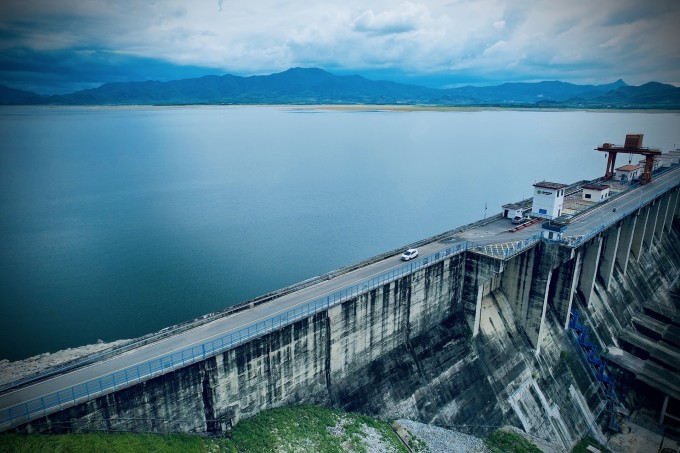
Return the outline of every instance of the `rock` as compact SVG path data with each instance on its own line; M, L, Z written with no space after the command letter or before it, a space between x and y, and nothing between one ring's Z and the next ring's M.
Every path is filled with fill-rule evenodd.
M417 422L410 420L400 419L395 422L400 425L413 435L423 441L427 446L431 453L469 453L473 452L478 453L487 452L488 450L482 440L474 436L438 427Z

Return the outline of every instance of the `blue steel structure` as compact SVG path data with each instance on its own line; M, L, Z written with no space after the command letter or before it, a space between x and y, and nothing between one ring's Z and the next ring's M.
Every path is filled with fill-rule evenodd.
M570 313L569 328L572 329L572 338L581 356L589 366L587 367L600 383L605 395L607 399L606 408L609 415L608 428L613 431L620 432L621 430L616 415L616 408L619 403L615 390L616 383L615 379L608 375L606 370L607 364L605 360L598 354L598 347L588 339L588 328L581 323L579 310L571 309Z

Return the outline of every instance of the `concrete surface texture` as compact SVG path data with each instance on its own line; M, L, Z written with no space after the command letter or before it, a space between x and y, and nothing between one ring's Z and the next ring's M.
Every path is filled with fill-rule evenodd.
M574 341L568 325L568 304L581 311L592 341L603 352L609 345L618 345L634 316L652 305L677 319L677 310L667 290L680 272L680 225L677 221L642 241L640 256L628 261L625 272L620 262L605 273L608 284L597 271L602 243L601 235L577 248L540 242L507 261L471 251L456 255L204 361L38 419L17 428L20 432L52 432L100 430L223 432L243 418L283 404L310 403L334 406L387 418L407 418L480 436L509 424L565 452L587 433L606 443L611 416L626 426L623 414L611 413L603 387ZM622 409L642 407L658 418L657 398L646 401L648 389L623 370L610 369L620 381L619 396ZM617 253L609 248L608 259L616 259Z

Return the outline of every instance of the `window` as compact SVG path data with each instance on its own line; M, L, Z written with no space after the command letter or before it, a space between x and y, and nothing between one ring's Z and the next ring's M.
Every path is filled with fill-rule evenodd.
M545 209L539 209L539 213L542 214L547 214L547 210Z
M585 194L584 197L585 199L589 199L591 198L591 194L589 193Z

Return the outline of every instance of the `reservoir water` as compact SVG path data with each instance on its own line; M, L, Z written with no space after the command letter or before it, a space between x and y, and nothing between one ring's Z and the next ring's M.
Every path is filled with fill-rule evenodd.
M680 143L680 115L667 113L634 113L498 111L419 111L413 112L330 110L280 107L92 108L5 108L0 113L0 359L15 359L95 342L136 337L228 306L499 212L502 204L530 197L533 183L542 180L568 183L602 175L606 160L592 149L604 142L622 143L626 133L645 133L645 145L668 150Z

